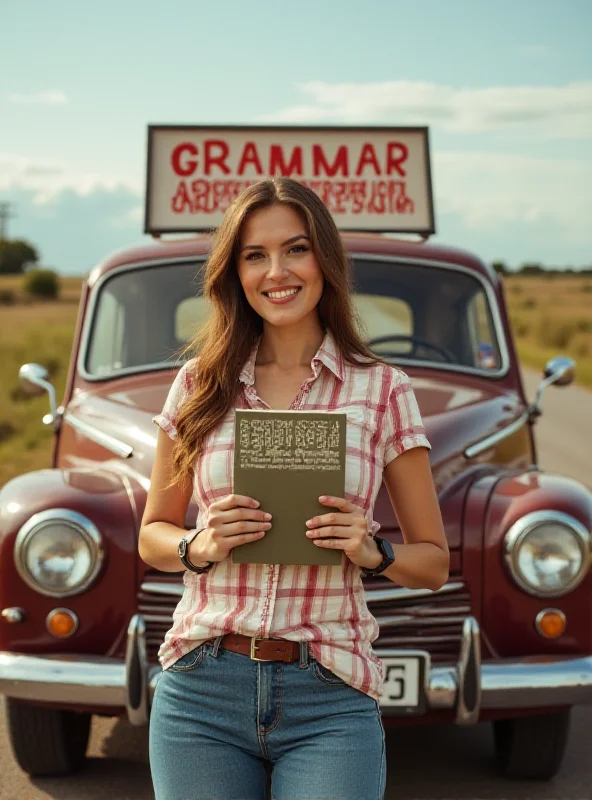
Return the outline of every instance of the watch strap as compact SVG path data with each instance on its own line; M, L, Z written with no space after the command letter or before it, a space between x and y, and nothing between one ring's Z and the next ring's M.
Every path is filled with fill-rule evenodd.
M211 561L204 566L200 567L192 563L188 557L187 553L190 543L195 539L197 535L205 529L203 526L202 528L189 531L181 540L178 547L178 554L183 565L189 570L196 573L203 573L209 571L215 562Z
M392 553L392 558L386 549L385 540L383 538L375 536L374 539L378 546L380 551L383 556L383 559L377 567L373 568L361 568L361 570L363 577L370 577L383 573L395 560L395 555L391 545L389 549Z

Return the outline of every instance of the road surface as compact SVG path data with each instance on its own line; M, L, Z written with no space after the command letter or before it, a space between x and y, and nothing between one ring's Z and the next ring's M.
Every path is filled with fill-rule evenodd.
M588 800L592 795L592 765L590 735L592 728L592 706L574 708L568 750L560 774L550 783L517 783L500 779L495 772L490 727L486 722L468 730L449 725L394 729L387 733L387 753L388 763L387 800ZM127 722L94 718L87 768L81 774L65 779L32 780L15 765L10 752L3 709L0 716L0 800L103 800L106 796L118 800L153 800L147 758L147 730L133 728ZM539 461L544 469L557 471L592 485L592 437L590 433L592 414L592 392L574 387L561 388L549 387L543 397L544 414L537 424L537 437L540 446ZM530 400L534 398L539 379L537 374L526 371L525 383Z
M541 407L544 413L535 426L535 433L539 448L539 463L543 469L574 477L588 486L592 487L592 391L574 386L563 387L549 386L543 394ZM529 400L533 401L540 381L540 374L525 369L523 373L525 388Z

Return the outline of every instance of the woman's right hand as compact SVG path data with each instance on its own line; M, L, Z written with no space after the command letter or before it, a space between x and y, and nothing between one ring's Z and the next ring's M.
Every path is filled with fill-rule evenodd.
M258 509L259 502L247 496L230 494L214 502L209 506L206 528L195 537L190 544L188 556L193 563L210 561L217 562L224 560L233 548L242 544L260 539L271 526L271 515Z

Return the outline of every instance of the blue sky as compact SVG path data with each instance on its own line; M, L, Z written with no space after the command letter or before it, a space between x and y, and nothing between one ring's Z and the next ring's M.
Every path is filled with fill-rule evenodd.
M230 123L425 124L430 126L438 239L473 250L487 260L501 258L514 267L532 259L549 265L580 266L592 264L592 0L358 0L302 0L298 2L170 0L106 0L94 5L68 0L2 0L0 7L0 199L12 202L17 216L9 222L10 237L25 236L39 247L43 263L65 273L81 274L111 250L142 240L146 128L148 123Z

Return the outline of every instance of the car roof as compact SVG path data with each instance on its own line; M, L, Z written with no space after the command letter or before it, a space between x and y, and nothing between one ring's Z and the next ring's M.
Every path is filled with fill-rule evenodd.
M423 240L414 241L373 233L362 233L342 232L341 237L349 254L369 254L408 259L450 263L463 266L479 273L493 283L497 283L497 274L493 268L471 253L462 249L442 244L431 243ZM153 241L119 250L105 258L91 273L89 283L92 284L106 273L117 268L141 262L159 261L204 256L209 252L212 236L204 234L181 238L154 238Z

